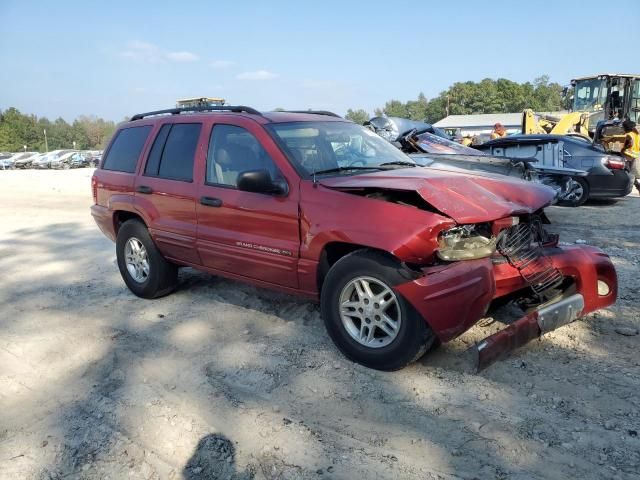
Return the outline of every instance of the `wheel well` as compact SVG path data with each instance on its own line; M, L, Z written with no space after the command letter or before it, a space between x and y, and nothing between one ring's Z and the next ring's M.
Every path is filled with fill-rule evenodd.
M317 272L317 282L318 290L320 293L325 278L330 269L338 260L351 253L358 250L364 249L381 253L399 262L399 261L395 256L388 252L380 249L374 248L364 245L341 242L332 242L325 245L321 254Z
M114 214L114 229L116 234L117 234L122 224L129 220L134 219L139 221L143 224L146 225L144 221L141 216L135 213L127 211L116 211Z

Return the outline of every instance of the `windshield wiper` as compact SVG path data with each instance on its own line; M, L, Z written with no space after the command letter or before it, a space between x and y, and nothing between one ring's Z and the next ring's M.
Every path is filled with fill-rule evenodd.
M396 161L386 162L379 165L380 167L397 165L404 166L419 166L414 162L406 161L398 160L400 161Z

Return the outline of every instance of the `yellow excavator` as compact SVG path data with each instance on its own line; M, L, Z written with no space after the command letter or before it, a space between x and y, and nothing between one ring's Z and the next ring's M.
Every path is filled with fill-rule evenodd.
M522 134L543 134L578 135L586 137L602 145L608 152L620 152L624 142L624 133L621 126L622 120L629 119L640 124L640 74L613 74L608 73L573 79L571 83L573 94L571 109L568 113L558 113L538 114L529 109L525 110L522 117ZM567 86L564 92L565 96L569 90Z

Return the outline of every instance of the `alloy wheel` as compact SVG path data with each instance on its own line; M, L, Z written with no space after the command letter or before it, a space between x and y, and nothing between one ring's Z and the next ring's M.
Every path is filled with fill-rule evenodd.
M351 337L361 345L372 348L381 348L387 346L396 339L401 326L402 319L401 312L396 295L390 287L377 278L360 276L353 279L346 284L341 293L339 306L342 324Z
M146 249L141 241L135 237L131 237L126 242L124 251L125 263L127 270L132 279L138 283L144 283L148 278L150 269L149 264L148 254Z

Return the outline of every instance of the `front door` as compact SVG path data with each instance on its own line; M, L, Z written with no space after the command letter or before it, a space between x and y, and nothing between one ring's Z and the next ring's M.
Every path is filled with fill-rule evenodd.
M273 179L284 176L276 161L284 161L284 157L270 137L255 123L238 120L238 124L213 124L210 137L203 180L199 186L197 203L198 229L197 235L198 251L204 265L222 271L287 287L298 287L297 266L299 253L298 186L289 181L289 194L281 196L238 191L236 181L241 172L251 170L267 170Z

